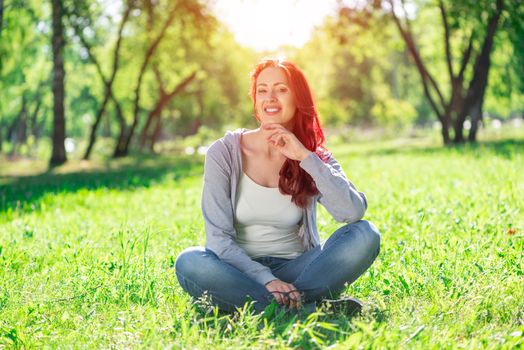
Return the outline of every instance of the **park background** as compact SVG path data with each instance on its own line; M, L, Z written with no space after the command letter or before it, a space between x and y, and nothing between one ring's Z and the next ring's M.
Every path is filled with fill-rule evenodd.
M524 165L524 2L519 0L308 1L216 0L97 0L0 0L0 348L165 348L438 348L514 348L522 346L524 328L523 253ZM328 140L327 144L356 186L370 198L367 218L382 230L382 251L374 266L344 292L366 301L363 315L353 318L321 312L306 316L252 314L248 308L233 315L223 315L193 304L175 280L173 263L178 253L188 246L205 244L199 204L205 148L228 129L256 127L249 95L249 71L264 56L285 56L301 65L313 88ZM324 240L338 224L321 208L318 225Z

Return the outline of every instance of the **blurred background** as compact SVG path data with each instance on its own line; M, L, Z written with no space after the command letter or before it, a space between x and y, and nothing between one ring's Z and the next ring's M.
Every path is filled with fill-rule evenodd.
M400 137L432 137L442 145L476 142L484 133L522 129L524 111L524 1L518 0L413 0L326 1L298 0L265 1L259 0L0 0L0 166L22 159L38 159L54 167L70 160L116 158L139 153L205 153L205 146L229 129L256 127L249 95L249 71L264 56L283 56L298 63L308 76L319 106L320 115L329 136L342 142Z

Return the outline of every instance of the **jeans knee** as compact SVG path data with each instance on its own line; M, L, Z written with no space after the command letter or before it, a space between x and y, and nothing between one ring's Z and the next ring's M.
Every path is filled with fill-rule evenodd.
M353 225L357 229L360 234L362 238L361 243L363 245L362 248L366 251L376 252L375 256L379 254L380 249L380 245L381 237L380 233L374 224L366 220L361 220L349 225Z
M192 274L193 269L199 266L198 261L205 249L201 247L190 247L182 251L178 256L175 262L175 269L176 273L182 275L186 276Z

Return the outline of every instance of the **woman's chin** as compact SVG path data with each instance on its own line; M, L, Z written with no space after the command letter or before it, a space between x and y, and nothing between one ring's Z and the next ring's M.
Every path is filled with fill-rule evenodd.
M274 124L277 124L282 126L289 130L292 130L294 124L292 120L288 121L283 121L280 119L265 119L261 121L260 120L260 125L261 129L264 125Z

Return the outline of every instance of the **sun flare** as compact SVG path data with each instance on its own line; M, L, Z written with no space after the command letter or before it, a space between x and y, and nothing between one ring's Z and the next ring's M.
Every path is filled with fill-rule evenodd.
M281 46L290 45L298 47L307 42L314 27L321 24L325 16L335 12L337 0L325 0L321 1L315 0L217 0L213 6L214 11L218 18L224 22L234 34L237 41L241 44L259 51L274 50Z

